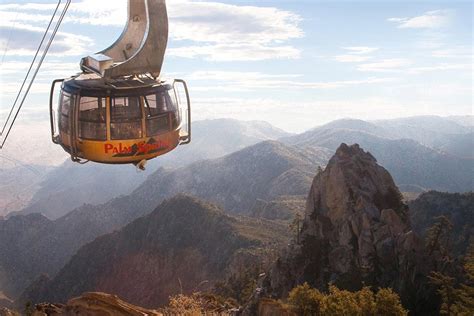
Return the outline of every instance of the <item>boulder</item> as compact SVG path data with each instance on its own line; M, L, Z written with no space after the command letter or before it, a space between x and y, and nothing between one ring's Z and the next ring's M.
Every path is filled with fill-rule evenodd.
M68 301L66 305L60 304L53 304L45 303L37 305L32 315L35 316L73 316L77 315L92 316L161 316L164 315L154 310L145 309L125 302L116 296L98 292L89 292Z

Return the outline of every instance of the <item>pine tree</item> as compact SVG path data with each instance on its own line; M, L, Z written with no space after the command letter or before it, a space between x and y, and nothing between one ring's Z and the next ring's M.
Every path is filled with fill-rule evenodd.
M382 288L377 291L376 297L376 310L375 315L396 316L405 316L409 314L403 307L400 301L400 296L396 293L392 291L394 290L387 288Z
M298 315L307 316L316 316L320 315L320 307L323 296L318 290L311 287L305 281L305 283L294 288L290 291L288 299L289 303L294 306L297 311Z

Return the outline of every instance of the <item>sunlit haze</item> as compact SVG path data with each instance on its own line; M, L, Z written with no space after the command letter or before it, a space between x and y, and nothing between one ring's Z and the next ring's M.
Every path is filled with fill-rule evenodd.
M186 79L190 85L194 119L234 118L241 120L263 120L290 132L300 132L336 119L349 117L367 120L422 115L472 115L472 3L447 1L208 1L172 0L167 2L170 19L170 39L164 67L164 77ZM78 72L80 58L108 47L121 34L126 18L126 0L75 0L71 7L20 116L12 135L16 140L40 138L36 143L47 143L48 131L32 127L44 125L48 128L48 92L52 79L68 77ZM2 123L19 87L55 5L56 1L16 1L2 0L0 7L0 64L1 88L0 111Z

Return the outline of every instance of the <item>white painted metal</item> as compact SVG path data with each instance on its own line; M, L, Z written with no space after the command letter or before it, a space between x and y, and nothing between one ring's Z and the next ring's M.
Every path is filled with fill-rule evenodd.
M82 59L81 66L84 71L93 71L108 79L132 75L150 74L155 77L159 77L161 70L168 39L168 19L165 0L128 0L128 21L123 33L113 45L106 49L98 53L100 57L89 56Z

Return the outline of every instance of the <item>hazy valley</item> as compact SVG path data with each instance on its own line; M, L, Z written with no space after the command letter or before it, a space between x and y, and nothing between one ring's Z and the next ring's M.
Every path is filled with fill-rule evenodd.
M426 306L406 299L415 292L423 294L419 299L425 302L436 292L426 280L432 266L421 263L427 260L424 247L427 232L441 214L453 223L454 253L461 257L466 253L472 236L473 218L474 158L471 119L430 117L415 118L368 122L357 120L339 120L296 135L283 132L266 123L225 120L204 121L195 123L195 142L149 164L147 171L140 173L128 166L104 168L96 165L76 166L69 162L41 175L41 181L23 180L32 183L29 197L0 222L0 291L21 306L26 302L62 302L88 291L101 291L117 295L133 304L153 309L165 305L169 296L181 292L192 294L195 290L231 297L251 308L257 297L246 292L245 298L235 296L250 284L253 291L258 283L266 294L283 299L294 286L304 281L324 291L330 281L343 288L358 289L362 283L392 288L400 294L405 307L414 309ZM422 194L405 205L398 191ZM343 147L340 143L357 144L361 147ZM415 274L424 279L417 284ZM13 187L16 196L22 191ZM250 273L245 267L256 267ZM418 289L419 283L427 288ZM8 301L3 305L15 305Z

